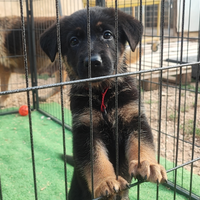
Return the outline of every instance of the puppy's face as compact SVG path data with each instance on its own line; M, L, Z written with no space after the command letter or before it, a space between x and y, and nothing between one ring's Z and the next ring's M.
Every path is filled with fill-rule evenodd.
M110 23L106 23L105 19L93 11L92 10L91 17L91 27L90 25L91 33L90 45L91 53L91 76L94 77L113 74L114 70L115 52L115 44L114 25L114 21ZM62 35L61 41L67 41L64 43L62 43L62 54L64 58L67 62L70 67L74 69L76 75L80 78L87 78L88 76L89 65L90 61L88 57L87 19L86 12L80 12L70 16L67 20L69 20L71 25L69 29L66 34ZM67 24L68 22L63 23Z
M61 34L61 52L69 75L71 79L79 79L88 78L88 73L90 62L91 64L91 76L95 77L114 74L114 70L116 57L115 53L116 49L115 44L116 37L115 32L115 13L113 8L105 8L95 7L90 10L90 36L91 61L88 57L88 53L87 10L80 10L69 16L62 18L60 26ZM122 72L123 52L124 54L125 46L127 40L133 52L134 51L142 33L142 27L140 23L132 17L120 11L118 13L119 17L118 26L118 65L119 66L118 72ZM54 61L57 51L56 24L48 29L41 35L40 42L42 48L52 61Z

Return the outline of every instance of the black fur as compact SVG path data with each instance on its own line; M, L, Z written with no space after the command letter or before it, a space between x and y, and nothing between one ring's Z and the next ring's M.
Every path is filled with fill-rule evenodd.
M85 60L88 56L87 47L87 14L86 10L81 10L69 16L63 18L60 25L61 33L61 40L62 41L61 47L62 55L67 55L67 62L70 67L73 67L74 74L73 75L69 73L70 79L84 78L88 78L88 67L83 67ZM103 63L103 65L97 69L99 70L92 69L92 77L114 74L115 51L114 30L115 22L114 9L109 8L105 9L101 8L92 8L90 12L91 12L91 27L95 27L95 30L91 29L91 52L93 56L97 55L101 55L101 59ZM122 48L124 48L127 41L134 51L142 33L142 28L141 24L130 16L119 11L119 39L118 37L119 47L118 51L119 53L118 57L123 53ZM42 48L52 61L54 61L56 54L58 50L57 45L57 41L56 37L57 35L56 24L47 30L40 38L40 43ZM113 39L107 40L103 39L103 35L107 30L111 31ZM72 48L70 44L70 39L74 37L78 39L80 43ZM95 25L99 22L104 22L99 28Z
M90 168L90 124L86 115L89 111L89 92L87 83L72 85L70 93L70 104L73 120L73 141L74 173L71 188L69 194L69 200L87 200L91 199L91 190L88 178L90 172L86 171ZM115 146L116 142L115 127L115 79L111 78L105 80L93 82L92 85L93 124L94 150L94 167L98 167L98 163L101 164L100 155L105 156L105 161L116 170L116 150ZM120 183L120 190L126 189L126 183L131 181L132 176L129 172L130 161L127 157L127 150L130 146L129 142L131 137L137 138L139 124L138 123L138 91L134 79L129 76L118 78L118 106L119 114L118 121L119 139L118 137L119 147L119 176L123 178L125 184ZM110 8L103 8L95 7L90 10L91 18L91 71L92 77L111 75L115 73L115 16L114 9ZM71 80L88 78L88 63L87 40L87 10L81 10L69 16L62 18L60 26L61 30L61 50L64 62ZM118 72L122 73L126 72L125 58L124 53L126 42L128 42L133 52L134 51L142 35L142 26L140 22L136 20L131 16L119 11L118 14L119 18L118 27L119 34L118 39ZM40 41L42 48L52 61L54 60L57 52L56 23L41 36ZM141 138L142 144L144 144L154 151L153 138L152 134L142 107L140 119L141 123ZM115 199L128 200L128 191L116 193L115 186L109 191L102 189L99 187L94 188L95 196L102 195L106 199L113 200ZM102 92L108 89L105 95L104 103L106 106L106 113L101 111L102 97ZM105 168L100 170L103 176L103 170L108 170L105 164ZM126 110L126 105L130 105L130 110ZM100 174L94 174L94 180L96 175L102 178Z

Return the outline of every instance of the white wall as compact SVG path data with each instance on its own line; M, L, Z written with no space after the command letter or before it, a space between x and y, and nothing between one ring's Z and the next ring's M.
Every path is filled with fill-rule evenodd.
M33 1L33 4L34 16L56 16L56 11L55 0L35 0L37 1ZM14 1L9 0L5 0L2 2L0 2L0 8L1 12L0 13L0 17L9 16L14 16L12 15L19 16L20 16L20 4L18 0ZM82 0L60 0L61 4L62 14L64 15L68 15L74 12L83 8L83 5ZM24 0L23 2L23 10L25 17L26 15L26 5Z
M185 12L184 27L184 31L195 32L200 30L199 24L200 22L200 0L185 0ZM183 0L177 0L177 28L178 32L181 32L182 30L182 22Z

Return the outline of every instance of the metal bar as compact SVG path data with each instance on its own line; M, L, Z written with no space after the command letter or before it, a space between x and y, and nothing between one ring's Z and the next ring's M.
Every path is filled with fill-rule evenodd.
M171 34L170 27L170 21L172 13L170 7L172 4L172 0L170 0L169 4L168 19L169 19L168 22L169 23L168 26L169 27L168 30L168 36L169 34L168 43L168 57L169 59L170 51L170 41L171 37L170 39ZM165 135L165 167L166 169L166 164L167 162L166 163L167 153L167 138L166 136L168 135ZM167 82L166 86L167 90L166 92L168 97L169 91L169 70L167 73ZM169 103L168 105L169 101L168 103L168 99L167 97L166 106L166 110L165 117L166 115L166 120L167 122L168 114L168 108L167 110ZM168 131L168 127L166 122L165 124L165 130L166 134ZM165 86L165 84L162 85Z
M200 160L200 156L199 158L197 158L187 162L175 167L170 169L171 170L167 170L167 174L168 173L175 170L190 164L195 162L199 160Z
M138 110L138 134L137 132L138 136L138 168L139 168L141 164L139 163L141 162L140 157L140 152L141 148L140 150L141 144L141 117L140 119L141 115L141 74L139 74L139 80L138 85L139 89L138 93L139 91L139 95ZM141 61L142 49L141 51L142 47L142 39L140 35L139 42L139 71L141 71ZM142 16L143 12L142 7L142 0L140 0L139 9L140 9L140 13L139 20L142 26L142 20L143 20ZM139 200L140 198L140 186L138 183L137 190L137 199ZM139 34L142 35L142 33Z
M32 161L33 175L35 198L36 200L38 199L37 190L36 172L35 163L34 146L33 137L32 122L31 113L30 102L30 98L29 91L27 91L27 97L28 109L29 123L30 137L31 147ZM24 19L23 8L23 2L24 1L20 0L20 10L21 14L22 32L22 40L23 44L24 62L25 69L26 81L26 85L27 89L29 87L28 78L28 63L27 59L26 42L25 25Z
M181 91L182 75L181 77L182 73L182 67L180 67L180 73L179 90L179 94L178 107L178 111L177 128L177 136L176 151L175 166L177 166L178 160L178 154L179 142L179 138L180 132L179 134L180 126L180 117L181 101ZM185 9L185 0L183 0L183 6L182 10L183 8L182 19L182 26L181 41L181 45L180 60L182 63L183 55L183 42L184 26ZM175 178L174 183L176 187L177 181L177 170L175 170ZM175 186L174 195L174 199L176 199L176 188Z
M173 189L171 190L176 190L176 192L180 194L186 196L184 197L189 198L191 196L191 200L199 200L200 198L200 197L192 193L191 195L190 195L188 191L183 188L179 186L174 184L173 182L169 181L167 182L169 183L162 184L168 188Z
M139 184L146 182L142 180L138 180L137 182L129 185L129 189L136 186L141 185ZM94 199L92 200L103 200L106 198L102 197L99 197ZM126 188L125 190L127 190ZM118 199L118 198L117 197L117 199Z
M38 113L39 111L40 113L45 115L46 116L51 118L52 120L60 125L62 125L62 124L60 120L56 118L52 115L40 109L38 109ZM17 111L13 111L9 112L1 113L0 116L8 115L11 114L15 114L19 112ZM69 125L65 123L65 125L64 125L67 130L72 131L71 125L70 127ZM177 138L172 135L165 133L161 131L161 133L165 135L176 139ZM180 139L178 140L181 141L185 141L183 142L191 145L193 144L191 142ZM200 148L200 146L195 144L194 145L195 147ZM152 130L157 131L159 130L152 128ZM163 86L165 86L164 84ZM32 110L33 112L33 109Z
M176 137L169 134L165 133L161 131L161 133L167 135L168 136L176 139ZM184 142L192 145L192 143L187 141L185 141ZM200 146L199 145L195 145L195 146L200 148ZM159 131L153 128L152 129L152 130L157 131ZM179 139L179 141L183 141L182 139Z
M184 164L178 166L166 171L168 173L172 172L173 171L183 167L199 160L200 160L200 156L199 158L192 160ZM176 186L177 193L178 193L187 197L189 197L189 192L183 188L177 185ZM162 185L166 186L168 188L170 187L173 191L175 187L175 184L168 180L167 183L163 183ZM147 181L139 180L135 183L133 183L129 185L129 189L133 187L137 186L142 183L146 182ZM192 193L192 200L199 200L200 197ZM99 197L94 199L92 200L102 200L105 198L101 197Z
M163 36L164 39L178 39L181 37L173 36L169 35L171 36ZM154 35L144 34L143 36L147 37L160 38L160 36ZM196 37L183 37L183 39L192 40L198 40L198 38Z
M37 74L36 59L36 55L35 38L34 25L33 12L33 8L32 1L28 0L26 1L27 19L27 25L28 39L29 57L29 61L31 76L31 80L32 86L37 86ZM38 95L38 91L36 90L34 91L32 91L33 107L34 109L38 109L39 105Z
M38 84L37 79L38 81L37 75L37 71L36 54L36 50L35 31L34 24L33 7L33 2L32 0L28 0L30 1L30 13L29 11L30 18L31 34L31 41L32 53L31 58L32 56L32 62L33 62L30 66L30 68L32 64L32 69L31 69L33 73L32 82L33 86L37 86ZM38 92L37 90L35 91L33 91L33 107L36 109L40 108L39 107L39 103Z
M90 156L91 172L91 176L92 194L92 200L94 197L94 152L93 145L94 147L93 138L93 117L92 100L92 83L93 82L89 81L89 100L90 118ZM90 80L92 76L91 71L91 38L90 21L90 11L89 0L87 0L87 42L88 60L88 77Z
M63 145L64 163L64 171L65 189L65 194L66 200L68 199L68 195L67 178L67 168L66 151L66 147L65 130L65 123L64 110L63 93L63 87L61 84L60 88L61 108L62 127ZM58 49L59 63L59 68L60 82L62 82L62 68L61 51L61 42L60 29L60 25L59 8L59 0L57 0L55 1L56 5L56 20L57 38Z
M161 122L162 118L161 120L162 112L162 75L163 75L161 70L160 73L160 79L159 96L159 115L158 132L158 145L157 149L158 147L157 153L158 151L157 155L158 159L157 160L159 164L160 162L160 146L161 130ZM161 5L161 33L160 37L161 43L161 48L160 65L162 69L163 66L163 49L164 37L163 39L164 33L164 6L165 0L162 0ZM157 184L156 200L157 199L159 198L159 184Z
M186 124L186 116L185 112L186 108L186 104L187 98L186 100L187 92L186 88L187 80L186 78L185 80L185 84L184 82L185 87L185 91L184 106L184 114L183 129L183 134L182 149L182 163L184 163L185 153L185 149L184 144L185 136L184 132ZM188 29L187 37L189 37L190 24L191 8L191 0L190 1L189 6L189 10ZM188 56L189 42L191 41L187 40L187 53L186 60L188 63ZM183 184L184 180L183 173L184 175L183 167L182 170L182 186ZM186 69L186 77L187 75L187 67Z
M0 113L0 117L1 116L12 114L16 114L19 113L18 110L18 109L14 111L9 111ZM34 109L31 109L32 112Z
M68 82L57 83L45 85L39 86L29 87L20 89L5 91L0 92L0 95L12 94L14 93L25 92L33 90L45 89L53 87L63 86L66 85L70 85L80 83L84 83L90 81L99 81L108 78L122 77L130 75L134 75L139 74L151 72L162 71L166 70L171 69L182 67L185 67L193 65L200 64L200 62L191 62L193 63L182 64L174 66L170 66L161 68L153 68L153 69L137 71L133 72L128 72L121 74L110 75L101 77L97 77L84 79L81 79Z
M162 71L160 71L160 82L159 86L160 84L159 93L160 93L159 96L159 122L158 133L159 131L158 138L158 163L160 163L160 138L161 126L161 122L162 106ZM160 35L161 41L161 48L160 65L162 69L163 66L163 42L164 38L163 40L164 30L164 6L165 0L162 0L161 9L161 37Z
M115 143L116 159L116 178L118 181L119 171L119 138L118 121L118 77L115 77L115 131L116 139ZM117 0L115 0L115 74L119 73L118 72L118 68L117 70L118 64L118 7Z
M0 116L8 115L11 114L15 114L19 112L17 111L10 111L8 112L9 111L0 113Z
M139 80L138 85L139 89L138 93L139 91L139 97L138 112L138 162L139 166L138 167L140 166L140 141L141 125L141 117L140 119L141 111L141 88L140 90L141 86L141 74L139 74ZM141 71L141 57L142 51L141 53L142 45L141 38L140 36L139 43L139 71ZM142 23L142 0L140 0L140 7L139 5L140 11L140 20L139 18L141 25ZM141 32L140 35L142 34Z
M62 125L63 124L62 121L56 118L52 115L42 110L41 109L40 107L37 111L40 112L40 113L45 115L46 116L51 118L52 120L60 125ZM68 124L64 123L64 127L68 130L71 131L72 131L71 125L70 127Z
M174 85L170 85L162 83L163 86L171 88L179 89L179 87ZM189 89L183 89L186 87L181 87L181 90L184 90L185 92L185 90L189 92L195 92L195 90ZM143 82L152 83L159 85L159 83L157 82L145 80L143 80ZM198 94L200 94L200 90L198 90Z
M151 42L153 46L153 40L154 28L153 27L154 23L155 11L155 6L157 5L154 4L154 0L153 1L153 8L152 12L153 10L152 22L152 26L151 35L152 33ZM150 126L151 128L151 123L152 119L151 121L152 113L152 108L150 105ZM153 54L151 51L151 68L153 68ZM150 88L150 102L152 99L152 91ZM150 78L151 82L151 86L150 87L152 86L152 78L153 76L151 72L151 80ZM145 56L145 51L144 54ZM145 81L144 79L143 81ZM145 58L144 59L145 61Z
M1 178L1 174L0 176L0 200L4 200L3 199L2 187Z
M176 112L177 98L177 89L179 88L176 88L175 93L174 97L175 96L174 112L174 116L175 116L173 121L174 123L173 130L174 128L174 133L173 148L173 166L175 166L175 140L176 136L175 138L176 130L175 132L176 126L175 127L176 121L176 114L177 116ZM180 36L179 38L179 31L177 34L177 51L176 56L178 59L179 46L178 44ZM178 7L177 9L176 13L177 11L179 14L178 18L178 22L177 29L179 29L180 23L180 17L179 19L180 14L180 5L179 8L179 12L178 11ZM177 69L176 71L176 76L177 74ZM174 172L173 174L173 179L174 177ZM176 83L177 85L177 81L176 79ZM177 4L177 2L174 3Z
M25 88L17 90L13 90L0 92L0 95L11 94L23 92L26 92L27 90L32 91L30 90L40 89L44 89L53 87L57 87L61 85L69 85L68 82L62 82L64 83L52 84L48 84L43 86L35 87ZM172 88L179 89L179 87L172 85L168 85L163 83L163 87L164 86ZM10 112L0 113L0 117L2 115L9 114L13 114L17 112L18 111L12 111ZM159 84L159 83L151 81L145 80L142 81L145 82L150 82L155 84ZM191 92L195 92L195 90L189 89L185 89L187 90L185 91ZM185 90L184 88L181 88L181 90ZM198 94L200 94L200 91L198 91ZM94 80L100 80L98 79L94 78L96 79ZM83 81L83 82L87 82L88 81ZM80 82L82 83L82 81Z
M198 65L197 72L196 81L196 85L195 100L194 116L193 129L193 133L192 148L192 155L191 159L195 158L194 157L194 152L195 154L194 150L195 138L196 128L197 112L198 95L198 86L199 88L198 84L200 72L200 65ZM193 162L191 165L190 187L190 194L189 199L191 199L192 190L193 174ZM199 22L199 35L197 36L199 36L198 40L199 38L198 51L198 58L196 59L200 60L200 19Z

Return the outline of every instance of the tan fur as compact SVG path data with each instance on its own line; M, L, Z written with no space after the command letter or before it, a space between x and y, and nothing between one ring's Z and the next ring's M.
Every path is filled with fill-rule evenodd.
M119 116L121 116L124 120L126 122L130 123L133 118L134 117L138 116L139 113L137 112L139 112L138 107L138 101L133 101L135 102L132 102L123 106L124 107L120 108L118 112ZM142 114L144 113L144 109L142 106L141 113Z
M102 22L100 21L95 25L98 26L102 25Z
M139 155L138 146L138 139L132 134L129 139L128 141L127 148L127 153L126 155L128 160L129 168L129 173L133 175L136 178L139 174L143 178L151 182L160 183L161 183L167 180L167 176L164 167L157 163L155 156L155 152L153 147L152 144L144 143L142 139L142 137L140 141L140 153ZM138 155L140 159L140 163L138 163ZM137 134L139 133L134 133Z
M0 91L7 91L10 77L11 73L15 72L18 73L24 73L24 59L23 55L17 55L9 53L8 47L5 44L5 39L7 34L14 30L20 30L21 28L21 19L20 17L12 16L13 17L8 17L0 18L0 50L1 48L0 55L0 87L1 85ZM36 47L36 54L40 53L40 56L36 56L36 58L37 70L38 74L54 70L53 73L55 73L56 82L60 82L59 67L58 62L51 63L49 59L41 49L40 47L39 40L39 35L37 34L35 35ZM40 29L44 29L47 28L47 24L49 25L53 23L55 18L51 17L45 18L47 17L42 17L38 18L34 18L35 26ZM45 97L41 98L41 100L45 100L55 94L61 89L57 88L53 88ZM8 95L3 95L0 100L0 107L4 107L6 99L10 96ZM30 68L28 49L28 43L27 41L26 46L28 58L28 65L29 71L30 73ZM67 76L66 72L64 69L62 73L63 74L63 78L62 76L63 81L65 81ZM20 51L23 52L23 44L21 44L21 48ZM25 19L25 23L26 25L26 21ZM28 37L27 34L26 37Z
M70 66L67 61L67 57L65 56L63 56L63 62L65 66L66 70L68 73L69 78L71 79L73 76L73 79L77 80L78 78L77 74L76 73L73 69L74 68Z
M75 115L74 113L73 118L74 123L75 121L74 125L76 126L82 124L87 125L85 126L90 126L90 112L89 110L85 110L83 113L79 114L79 113ZM94 110L92 112L92 117L93 125L96 126L98 125L101 120L103 120L102 113Z
M102 143L97 141L96 146L95 144L96 149L95 151L97 156L94 163L94 171L93 175L94 179L94 197L96 198L103 195L105 196L109 196L113 194L113 190L118 191L125 189L126 189L126 185L128 184L126 180L119 176L117 181L114 169L112 163L109 161L107 153L103 144ZM91 171L91 166L87 166L84 172L86 181L87 181L90 191L92 191ZM107 194L105 194L105 191L107 191Z
M81 27L78 27L74 30L81 30Z

